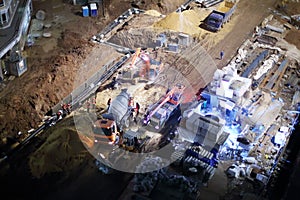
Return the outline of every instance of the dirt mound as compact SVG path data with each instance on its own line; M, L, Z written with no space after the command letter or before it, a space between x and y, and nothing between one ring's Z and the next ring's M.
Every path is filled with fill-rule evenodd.
M159 11L155 10L149 10L145 11L145 14L157 17L160 17L162 15Z
M284 39L291 44L294 44L300 51L300 30L299 30L294 29L290 30L287 34Z
M134 49L140 47L154 47L155 45L154 39L156 38L156 33L152 31L154 30L144 28L142 29L130 29L127 31L118 32L117 34L112 37L109 41L120 45L123 46Z
M169 29L172 30L185 33L192 35L197 34L202 31L201 30L199 26L200 24L200 19L201 19L200 15L193 10L188 10L178 13L174 12L168 15L163 19L154 24L153 26L157 28Z
M42 146L30 156L29 161L29 165L33 176L39 178L46 174L56 172L66 172L70 169L74 168L80 164L87 154L87 153L81 142L75 129L64 127L64 128L53 130L52 134L50 135Z
M43 63L38 63L36 62L32 63L31 70L37 69L36 73L29 72L22 77L22 81L17 79L15 85L9 82L4 92L9 93L11 89L15 92L10 95L4 95L0 100L1 105L8 105L4 107L0 107L0 113L5 113L5 115L0 115L2 123L0 125L0 131L5 134L14 134L19 131L24 132L32 128L36 128L41 123L41 119L45 114L49 110L72 91L74 82L74 78L79 67L78 63L85 58L90 51L93 44L88 43L87 41L83 41L80 43L76 43L76 37L70 38L61 42L61 45L66 45L65 50L61 52L61 54L53 57ZM68 48L66 43L70 43L70 48ZM84 50L82 46L86 47Z
M137 7L141 9L148 10L157 10L162 13L165 14L167 14L174 11L175 10L181 5L187 1L185 0L150 0L146 1L142 0L135 0L131 2L131 4L133 7Z

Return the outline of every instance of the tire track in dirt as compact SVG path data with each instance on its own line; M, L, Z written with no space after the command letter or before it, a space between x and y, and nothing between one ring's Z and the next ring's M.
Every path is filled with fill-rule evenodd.
M265 1L257 0L240 0L237 5L237 8L233 17L238 18L231 32L226 35L225 38L208 50L208 51L212 58L214 58L217 64L218 68L224 67L236 53L241 44L250 36L252 35L254 28L262 22L264 18L271 14L268 9L274 7L276 2L273 0L263 0ZM219 53L224 49L225 55L223 60L219 60Z

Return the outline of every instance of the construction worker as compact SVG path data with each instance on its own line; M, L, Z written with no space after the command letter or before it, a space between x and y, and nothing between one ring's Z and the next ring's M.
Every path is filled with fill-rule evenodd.
M61 106L64 113L69 114L70 114L71 111L70 110L71 106L69 102L68 104L62 104Z
M87 101L86 99L86 105L87 111L89 114L90 108L90 103L89 98Z
M115 138L114 144L119 144L120 138L120 137L119 133L116 133Z
M107 102L107 110L108 112L111 102L111 98L109 98Z
M220 60L222 60L224 56L224 51L221 51L220 54Z
M64 111L63 110L59 110L57 113L57 121L62 119Z
M132 108L134 107L134 100L132 95L130 95L129 98L129 105L128 106Z
M118 88L119 86L119 82L118 82L116 77L113 77L111 83L109 85L109 89L113 90Z
M137 117L139 113L140 105L136 102L134 100L133 96L130 96L129 101L129 106L132 110L133 111L132 114L134 122L137 123Z
M66 106L66 110L69 115L71 112L71 104L69 102Z
M135 119L135 123L137 123L137 116L138 118L140 106L138 102L135 103L135 109L134 107L136 115L134 121Z

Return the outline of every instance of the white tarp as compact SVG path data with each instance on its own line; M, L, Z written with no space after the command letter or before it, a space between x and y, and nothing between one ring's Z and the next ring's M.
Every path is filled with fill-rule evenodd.
M275 136L275 138L274 142L279 145L282 146L285 144L286 138L285 133L281 132L277 132Z

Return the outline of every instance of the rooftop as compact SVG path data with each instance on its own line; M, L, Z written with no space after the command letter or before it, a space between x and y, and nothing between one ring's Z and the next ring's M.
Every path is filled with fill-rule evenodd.
M1 58L15 45L20 41L23 29L22 30L22 25L28 26L29 21L27 25L24 20L26 15L30 15L30 9L27 10L31 3L31 0L19 0L14 17L13 18L9 27L2 29L1 28L0 37L0 58Z

